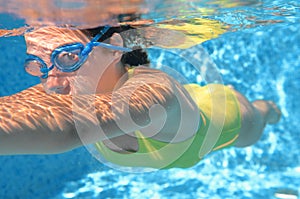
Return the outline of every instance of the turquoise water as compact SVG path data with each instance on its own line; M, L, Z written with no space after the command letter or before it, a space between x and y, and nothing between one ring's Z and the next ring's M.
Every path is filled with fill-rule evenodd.
M187 15L191 18L195 17L200 7L206 7L214 10L214 14L208 13L202 17L221 21L229 26L229 32L186 50L190 59L204 48L209 56L210 60L218 70L224 84L232 84L235 88L243 93L251 100L259 98L271 99L278 103L283 113L282 120L276 125L267 127L260 141L253 146L243 149L232 148L211 154L193 168L187 169L174 169L141 174L126 173L112 169L96 161L83 147L64 154L44 156L12 156L0 157L0 198L10 199L21 198L129 198L222 198L284 198L279 193L284 193L291 198L299 198L300 190L300 133L298 128L300 115L300 43L300 14L298 1L248 1L252 3L228 8L216 4L206 5L207 1L185 3L177 0L172 6L157 5L158 11L144 16L160 22L167 18L181 18ZM38 83L38 79L28 76L23 70L22 65L25 54L25 44L22 36L0 38L0 96L10 95ZM155 63L162 63L173 68L180 67L175 70L183 70L185 74L189 74L190 81L198 81L193 72L189 72L189 63L178 62L176 57L169 53L163 53L164 61L158 60L158 51L152 51L150 55ZM1 28L11 28L23 26L25 22L9 15L4 14L0 16ZM180 5L182 9L175 10Z

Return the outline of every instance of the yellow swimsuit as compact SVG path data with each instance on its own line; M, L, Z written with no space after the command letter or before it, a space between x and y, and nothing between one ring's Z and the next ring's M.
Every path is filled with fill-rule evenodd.
M200 113L202 120L200 127L196 134L192 137L182 142L176 143L168 143L144 137L138 130L135 133L138 139L139 148L137 152L133 153L124 154L113 151L106 146L102 141L95 144L96 148L104 157L108 161L117 165L133 167L147 167L160 169L173 168L185 168L193 166L198 163L203 156L212 151L218 150L227 147L232 146L238 137L241 125L241 119L239 105L236 96L232 90L226 86L219 84L212 84L202 87L196 84L189 84L184 86L187 90L201 111Z

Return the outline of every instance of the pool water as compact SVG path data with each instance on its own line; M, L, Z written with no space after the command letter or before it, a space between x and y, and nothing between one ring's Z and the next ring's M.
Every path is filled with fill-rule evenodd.
M200 11L205 18L217 20L225 24L227 32L190 48L181 50L191 57L198 52L204 49L221 76L224 83L232 85L244 94L251 100L263 98L273 100L279 105L282 111L282 119L277 125L267 126L260 141L253 146L242 149L232 148L209 154L206 158L190 169L173 169L148 173L133 174L115 170L100 163L89 154L84 147L63 154L51 155L4 156L0 158L0 198L8 199L51 198L55 199L68 198L176 198L184 199L201 198L223 199L228 198L275 198L299 198L300 190L300 132L298 127L300 115L300 6L299 1L248 1L248 5L241 1L239 5L229 6L239 1L232 1L222 6L221 1L190 1L177 1L173 4L164 3L156 7L157 11L144 15L144 18L152 18L158 23L175 17L189 21ZM25 55L25 45L23 36L0 37L0 96L6 96L18 92L38 83L38 79L30 76L25 73L22 66ZM9 29L23 26L25 21L7 14L0 14L0 28ZM163 64L175 68L179 66L168 60L173 60L172 55L165 52ZM191 81L199 81L194 76L185 69L185 74L190 74ZM156 52L150 52L152 59L156 58ZM177 6L183 9L175 11ZM206 84L199 79L200 84ZM203 7L207 8L204 13Z

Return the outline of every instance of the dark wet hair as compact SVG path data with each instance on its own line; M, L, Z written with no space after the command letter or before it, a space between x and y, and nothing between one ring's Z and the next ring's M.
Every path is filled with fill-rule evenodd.
M133 46L133 51L129 52L123 54L121 60L122 64L126 66L131 67L142 65L146 65L149 64L148 56L146 52L140 47L139 46L135 46L134 48ZM130 30L135 28L128 25L120 25L122 26L114 27L110 27L108 31L97 41L102 42L109 39L114 33L119 33ZM102 26L94 28L81 30L88 36L93 37L95 37L104 27ZM123 38L122 33L121 35L124 41L126 41L126 38ZM124 42L124 46L127 47L126 42Z

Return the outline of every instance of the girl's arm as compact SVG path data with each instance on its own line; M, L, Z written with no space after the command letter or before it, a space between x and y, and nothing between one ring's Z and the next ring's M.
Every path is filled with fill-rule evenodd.
M199 120L195 123L189 119L185 121L183 116L183 112L191 114L189 118L198 118L199 112L189 95L180 85L162 72L141 67L135 70L135 75L129 79L118 89L111 93L95 95L83 95L79 96L63 95L49 95L44 92L41 84L14 95L0 98L0 154L32 154L57 153L66 151L82 145L82 139L85 143L90 143L115 137L137 130L142 130L146 136L153 136L158 139L164 141L168 141L173 139L174 142L184 140L191 136L196 132ZM160 133L163 132L177 132L178 128L178 124L184 125L177 135L173 133ZM80 137L75 131L80 126ZM96 126L101 127L94 130Z

